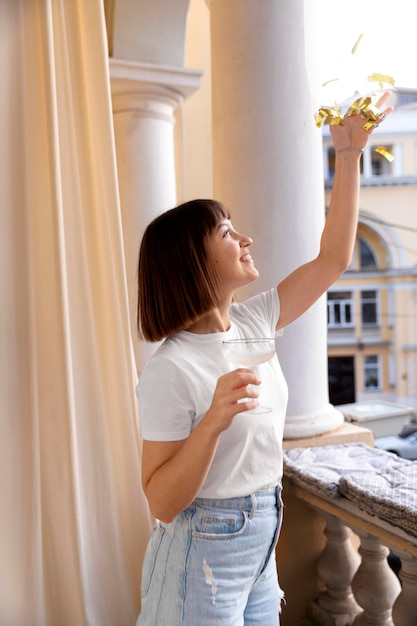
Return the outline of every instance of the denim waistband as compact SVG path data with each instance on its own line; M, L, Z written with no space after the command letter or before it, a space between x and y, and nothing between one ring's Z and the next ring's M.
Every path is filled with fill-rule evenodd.
M246 496L237 497L222 499L200 498L199 497L194 500L193 504L204 507L243 511L253 514L254 511L259 510L274 508L281 502L280 498L281 492L281 485L277 485L279 486L262 489Z

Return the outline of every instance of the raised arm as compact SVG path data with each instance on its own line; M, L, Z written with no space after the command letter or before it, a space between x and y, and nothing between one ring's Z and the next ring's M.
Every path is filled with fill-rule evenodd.
M277 324L277 329L283 328L301 315L329 288L350 265L355 242L359 204L360 174L360 158L373 130L367 131L363 128L365 121L361 114L345 115L342 124L332 125L330 129L335 149L335 176L325 226L321 238L319 254L315 259L301 266L284 279L277 287L281 303L280 317ZM390 94L386 92L378 101L377 105L384 117L392 111L392 107L382 109Z

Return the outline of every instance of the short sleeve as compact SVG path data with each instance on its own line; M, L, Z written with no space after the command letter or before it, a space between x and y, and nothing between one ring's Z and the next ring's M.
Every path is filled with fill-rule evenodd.
M189 386L185 384L184 373L170 360L162 357L154 356L145 366L136 388L136 393L138 400L142 435L145 440L160 441L175 441L187 438L191 431L192 421L195 415L194 404L189 393Z
M277 334L276 327L280 313L280 303L277 289L275 287L251 297L241 303L237 303L232 306L231 312L235 323L239 326L252 330L255 336L259 336L260 331L264 336L273 337Z

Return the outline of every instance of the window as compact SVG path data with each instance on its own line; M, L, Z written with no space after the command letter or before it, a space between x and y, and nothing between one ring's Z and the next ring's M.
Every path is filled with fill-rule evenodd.
M353 327L354 323L354 308L352 292L329 292L327 304L328 312L328 326L333 328L342 327Z
M375 391L381 389L381 370L380 355L368 355L364 356L363 363L363 368L364 390L367 391Z
M361 292L361 306L362 324L363 326L370 325L377 325L379 321L378 318L378 295L377 291L365 291Z
M377 268L377 261L375 253L371 247L364 239L360 237L359 240L359 253L360 257L359 261L361 270L369 269L373 269Z

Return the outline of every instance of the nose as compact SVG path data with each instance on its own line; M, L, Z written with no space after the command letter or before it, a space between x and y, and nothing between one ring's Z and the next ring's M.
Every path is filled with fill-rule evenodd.
M253 242L252 238L248 236L244 235L241 235L240 240L240 246L242 247L246 247L250 246Z

